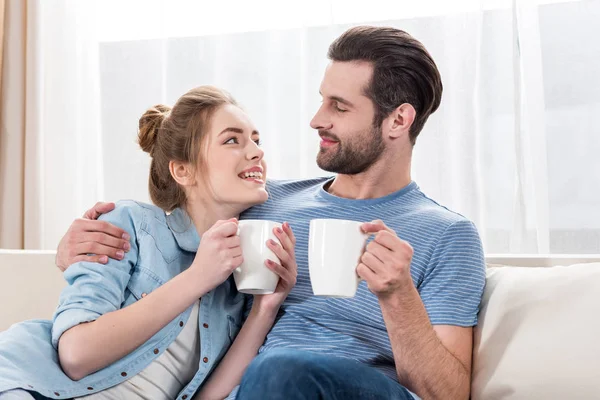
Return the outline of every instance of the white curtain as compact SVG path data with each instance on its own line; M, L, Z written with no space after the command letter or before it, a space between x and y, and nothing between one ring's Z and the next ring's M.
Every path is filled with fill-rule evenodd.
M428 122L416 145L412 176L428 196L473 220L479 227L487 253L600 253L600 131L594 117L600 114L600 42L600 1L483 0L443 1L320 1L296 2L260 1L207 2L183 1L121 1L31 0L36 9L35 45L28 49L28 60L36 64L28 82L27 113L30 123L26 161L30 174L26 176L25 215L26 248L54 248L71 221L97 201L130 198L148 201L147 186L148 157L135 144L137 120L146 108L157 103L171 104L190 87L210 83L229 89L244 106L260 130L272 178L302 178L325 174L315 166L318 137L308 124L320 101L318 89L326 63L326 50L331 41L350 26L358 24L390 25L407 31L424 43L438 64L444 84L443 104Z
M7 17L10 36L8 40L3 78L4 83L2 101L2 165L3 186L1 247L22 247L30 249L54 249L71 221L87 207L103 196L103 174L101 141L99 73L94 4L74 1L9 0Z

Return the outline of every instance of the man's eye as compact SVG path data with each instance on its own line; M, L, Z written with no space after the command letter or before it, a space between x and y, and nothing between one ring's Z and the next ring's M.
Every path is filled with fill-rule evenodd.
M338 103L336 103L334 105L334 109L338 112L340 112L343 113L348 111L339 107Z
M253 141L255 142L257 146L261 146L261 142L262 143L260 139L255 140Z
M236 139L238 138L233 137L229 139L223 144L239 144L238 140Z

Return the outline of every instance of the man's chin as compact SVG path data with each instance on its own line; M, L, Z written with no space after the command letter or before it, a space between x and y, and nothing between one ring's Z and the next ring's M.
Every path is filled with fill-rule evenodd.
M338 173L338 168L334 165L328 160L322 160L318 158L317 159L317 166L322 170L333 173Z

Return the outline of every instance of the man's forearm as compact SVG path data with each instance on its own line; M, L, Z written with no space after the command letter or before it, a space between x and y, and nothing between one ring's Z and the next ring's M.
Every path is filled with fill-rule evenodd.
M380 304L393 351L397 372L400 382L423 399L468 399L470 390L470 372L451 352L447 350L438 338L432 326L422 301L417 291L414 287L395 295L391 295L384 299L380 299Z

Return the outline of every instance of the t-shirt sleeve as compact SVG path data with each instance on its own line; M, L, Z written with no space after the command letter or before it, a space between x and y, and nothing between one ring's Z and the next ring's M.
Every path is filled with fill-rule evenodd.
M476 228L473 223L467 220L461 220L450 225L441 236L435 248L426 271L424 278L418 288L432 325L449 325L465 327L470 327L476 325L481 300L485 284L486 271L484 254L480 238Z

